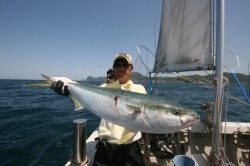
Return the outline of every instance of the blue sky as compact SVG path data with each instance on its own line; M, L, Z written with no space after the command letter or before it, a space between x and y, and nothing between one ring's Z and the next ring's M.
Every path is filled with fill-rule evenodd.
M64 76L76 80L84 79L88 76L104 76L106 72L112 65L114 55L121 52L126 52L133 55L135 65L139 64L137 53L137 45L141 45L145 46L154 52L158 37L160 22L162 0L0 0L0 79L42 79L40 75L42 73L51 76ZM225 33L225 47L239 56L240 60L240 68L235 71L247 74L248 64L248 60L250 60L250 0L225 0L226 4Z

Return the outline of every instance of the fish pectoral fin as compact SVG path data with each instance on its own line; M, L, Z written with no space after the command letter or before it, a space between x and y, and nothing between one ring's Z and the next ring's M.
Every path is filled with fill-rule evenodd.
M72 99L74 103L75 107L75 111L77 111L85 108L84 107L84 106L81 105L77 99L76 99L72 96L70 96Z
M145 111L144 107L139 107L131 105L125 105L131 110L133 111L130 111L134 113L131 113L135 116L133 117L138 117L140 114L142 118L146 125L151 128L149 124L147 122L145 118L145 113L144 115Z
M134 113L142 113L143 112L143 108L131 105L127 104L126 105L128 109L129 107L129 111L133 112Z

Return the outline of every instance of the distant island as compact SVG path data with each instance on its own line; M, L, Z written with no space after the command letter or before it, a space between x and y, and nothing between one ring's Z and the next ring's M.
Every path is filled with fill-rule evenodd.
M190 79L195 80L199 82L203 82L205 80L212 80L213 77L214 79L214 75L210 74L208 75L201 76L199 75L195 75L185 76L186 79L184 79L180 77L159 77L156 78L154 77L151 79L156 80L159 82L189 82L188 79ZM145 82L149 81L149 80L148 76L143 75L137 72L133 72L130 79L136 82ZM241 83L245 83L249 82L249 80L250 76L242 74L243 73L236 73L237 76ZM87 81L95 81L106 82L106 76L104 77L96 77L88 76L86 80ZM224 76L229 79L229 83L236 83L236 81L234 77L233 77L231 73L224 73Z

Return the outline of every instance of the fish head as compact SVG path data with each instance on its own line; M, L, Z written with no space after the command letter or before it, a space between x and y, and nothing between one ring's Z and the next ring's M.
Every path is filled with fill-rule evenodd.
M189 110L184 107L177 104L173 105L171 102L171 104L167 103L163 104L158 102L158 104L154 105L150 105L151 110L148 111L148 114L146 119L145 120L149 125L151 129L152 133L171 133L179 131L188 127L192 124L195 123L199 122L200 118L200 117L196 112L192 111Z
M181 121L182 125L186 125L187 126L193 123L199 122L200 120L200 115L193 111L190 111L190 110L179 107L171 107L171 113L176 116L179 116Z

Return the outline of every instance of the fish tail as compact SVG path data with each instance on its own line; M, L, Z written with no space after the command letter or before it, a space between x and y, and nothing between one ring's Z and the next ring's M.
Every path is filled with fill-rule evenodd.
M85 107L80 104L80 103L74 96L70 95L71 99L72 99L75 106L75 111L81 110ZM50 79L52 78L43 74L41 74L44 79L45 79L46 83L48 83L50 85L54 82ZM78 83L73 81L72 81L74 83Z
M22 86L26 86L39 87L44 87L51 86L52 82L52 81L49 76L47 76L43 74L41 74L42 76L45 80L45 82L32 84L25 84Z
M43 74L40 75L46 80L42 83L30 84L25 84L22 86L27 86L40 87L44 87L51 86L53 82L53 78L50 77ZM73 96L70 95L70 96L72 99L74 103L75 107L75 111L76 111L80 110L84 108L84 106L82 106L78 100ZM72 80L73 85L75 83L78 83L73 81Z

